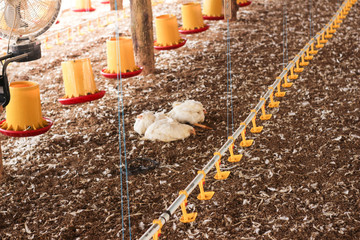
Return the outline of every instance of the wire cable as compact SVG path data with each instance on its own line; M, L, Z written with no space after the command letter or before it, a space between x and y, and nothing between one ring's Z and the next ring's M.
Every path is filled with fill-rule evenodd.
M313 29L312 14L312 0L309 0L309 37L310 41L313 35Z
M123 189L123 177L122 162L123 164L122 157L122 146L121 148L122 140L123 136L124 163L125 173L126 195L127 201L127 207L129 230L129 239L132 240L131 226L130 205L129 196L128 173L127 158L126 143L126 139L125 118L124 99L122 79L121 72L121 58L119 34L119 26L118 21L119 17L118 10L117 1L115 1L116 21L115 25L116 31L115 29L116 35L116 46L117 68L117 73L118 71L117 80L118 84L117 88L118 96L118 117L119 139L119 144L120 166L120 173L121 195L121 205L122 227L122 239L125 240L125 235L124 212L124 204L123 200L124 196Z
M230 105L231 113L230 111L231 117L231 131L234 132L234 116L233 105L232 86L232 81L231 62L230 35L230 26L229 19L227 19L227 50L226 54L227 58L227 97L226 101L227 107L226 105L227 113L227 137L229 137L229 126L230 122L229 117L229 99L230 97ZM229 92L230 92L230 96L229 97Z

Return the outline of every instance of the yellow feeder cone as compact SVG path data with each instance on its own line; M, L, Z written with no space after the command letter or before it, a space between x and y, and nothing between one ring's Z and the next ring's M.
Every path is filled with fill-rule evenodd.
M245 0L238 0L236 1L237 3L240 7L244 7L250 5L251 3L251 1Z
M94 76L90 62L90 60L86 58L86 59L73 60L62 63L63 80L65 89L65 96L57 100L64 105L69 105L82 103L91 101L96 100L101 98L105 95L105 91L98 91L94 80Z
M75 6L73 10L75 12L90 12L95 10L96 9L92 8L91 4L91 0L76 0L75 2Z
M201 6L200 3L186 3L188 4L183 4L181 8L183 25L180 30L193 30L197 29L204 28L204 23L201 10Z
M50 124L42 117L39 86L38 83L27 81L19 81L17 82L12 82L10 85L10 91L11 99L6 109L6 119L0 126L1 129L12 131L26 131L37 130L45 127Z
M155 21L156 29L156 36L157 40L156 41L155 46L170 46L175 45L180 43L182 39L181 40L180 35L178 29L178 24L175 15L170 14L172 15L163 15L156 17Z
M133 72L139 69L135 63L132 39L128 37L121 37L115 38L108 39L106 43L107 45L107 68L103 70L105 73L116 74L122 73Z
M214 17L223 18L224 14L223 13L223 5L222 0L204 0L203 5L203 11L204 19L208 19L205 17Z
M62 66L63 78L65 90L65 94L64 98L73 98L77 97L84 96L98 92L94 79L94 76L90 62L90 60L86 58L87 59L70 60L72 61L62 62Z

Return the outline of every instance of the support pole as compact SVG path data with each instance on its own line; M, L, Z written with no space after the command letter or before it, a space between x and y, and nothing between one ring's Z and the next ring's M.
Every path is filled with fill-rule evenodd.
M236 0L224 0L224 10L225 20L233 21L237 20L236 15L237 15L238 7Z
M0 181L4 178L4 174L3 163L2 156L1 145L1 141L0 143ZM0 113L4 112L3 111L3 107L1 105L0 107Z
M144 68L143 73L146 75L154 72L155 68L154 48L153 25L153 18L151 0L130 0L131 20L131 28L133 43L137 65Z
M121 0L110 0L110 10L117 10L115 9L119 10L123 10L123 1ZM117 6L115 8L115 1L117 2Z

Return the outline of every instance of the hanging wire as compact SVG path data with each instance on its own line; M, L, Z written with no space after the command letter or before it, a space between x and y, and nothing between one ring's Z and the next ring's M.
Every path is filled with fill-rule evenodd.
M286 65L285 58L285 5L283 5L283 17L282 26L283 34L282 32L283 40L283 46L282 44L283 50L283 61L282 65L284 69Z
M285 3L285 44L286 54L286 58L285 60L287 64L289 60L288 59L288 23L287 25L288 20L287 5L287 3Z
M285 68L288 62L288 37L287 20L287 7L286 2L283 6L283 64L282 64L284 69Z
M117 75L118 87L117 85L118 97L118 117L119 139L119 144L120 166L120 173L121 195L121 199L122 233L122 239L125 240L125 235L124 212L124 204L123 200L124 196L123 191L123 177L122 162L121 132L123 136L124 152L124 157L125 179L126 186L127 208L129 228L129 239L132 240L131 226L130 205L129 196L128 173L127 159L126 142L126 137L125 120L124 116L125 114L123 92L123 88L121 72L121 57L119 35L119 26L118 21L119 17L118 10L117 1L115 1L116 21L115 28L116 26L116 52L118 64L117 65L117 71L119 74Z
M309 29L309 38L311 41L311 39L313 35L313 29L312 14L312 0L309 0L309 26L310 24Z
M226 52L227 58L227 101L226 99L227 107L226 105L227 113L227 137L229 137L229 99L230 97L230 103L231 113L230 111L231 117L231 131L234 132L234 115L233 106L232 87L232 82L231 63L231 59L230 40L230 27L229 18L227 21L227 54ZM230 96L229 97L229 92L230 92Z

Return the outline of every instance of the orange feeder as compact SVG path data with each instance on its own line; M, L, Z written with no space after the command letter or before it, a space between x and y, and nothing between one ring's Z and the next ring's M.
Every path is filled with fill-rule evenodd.
M99 99L103 97L106 91L99 91L97 90L91 65L90 61L87 57L86 59L73 60L65 62L62 62L62 66L63 78L65 90L65 96L57 101L64 105L69 105L87 102Z
M127 78L132 77L138 75L142 72L142 68L135 65L134 53L133 48L132 39L128 37L112 37L106 41L107 47L107 68L102 69L101 73L104 77L109 78Z
M95 11L95 8L92 8L91 4L91 0L76 0L75 3L75 8L71 10L73 10L75 12L90 12Z
M9 103L6 109L6 119L0 122L0 132L6 136L19 137L27 137L39 135L44 133L48 131L51 127L53 123L51 120L42 117L39 86L38 83L27 81L18 81L10 83L10 92L11 98Z
M201 7L200 3L186 3L188 4L183 4L181 8L182 14L182 16L183 26L179 28L179 32L183 34L192 34L201 32L205 31L209 29L209 26L204 24L204 23L201 11Z
M223 5L222 0L204 0L203 7L203 19L210 20L220 20L224 19L223 9Z
M245 7L251 4L253 2L246 0L237 0L237 5L238 3L239 7Z
M178 48L186 44L186 39L184 39L180 38L180 35L178 29L178 24L175 15L169 14L167 15L163 15L156 17L155 21L156 29L156 35L157 39L154 43L154 48L158 50L169 50Z

